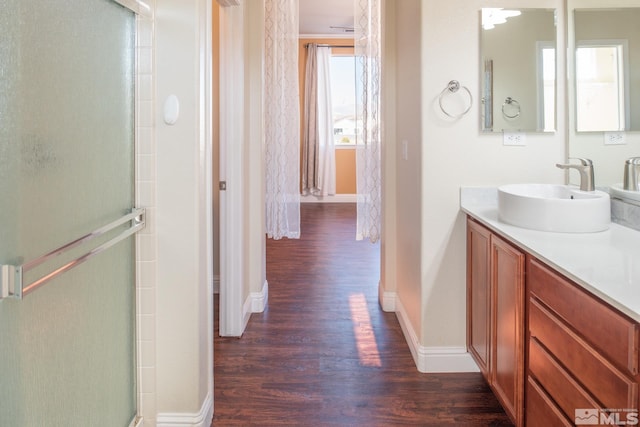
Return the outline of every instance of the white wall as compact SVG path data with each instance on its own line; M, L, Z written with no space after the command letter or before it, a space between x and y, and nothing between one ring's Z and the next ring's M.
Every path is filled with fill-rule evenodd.
M559 52L564 52L563 0L523 0L470 2L466 0L419 0L408 2L395 2L397 17L397 66L396 130L395 139L387 142L396 146L397 192L397 296L422 350L464 349L466 340L466 244L464 216L459 212L459 190L461 186L491 186L514 182L563 182L564 174L554 166L565 159L565 119L560 113L557 132L553 134L527 134L527 147L503 147L501 134L483 134L479 131L480 111L478 100L480 92L479 23L481 7L542 7L559 9L560 37ZM449 119L439 110L438 97L449 81L454 79L468 87L475 98L470 113L457 121ZM564 82L560 77L558 81L558 111L565 111ZM405 138L409 144L409 160L401 160L401 142ZM411 33L419 33L420 43L410 41ZM419 242L409 233L420 233ZM562 65L557 75L566 75ZM419 58L420 64L413 64L414 56Z
M157 163L157 264L155 297L156 319L156 370L155 385L157 392L157 425L205 425L210 418L212 391L212 307L211 288L212 284L211 251L211 132L208 126L210 110L207 93L211 90L205 70L206 63L210 57L210 34L206 24L211 14L211 0L157 0L155 23L156 72L155 121ZM174 93L180 101L180 117L174 126L165 125L163 118L164 99Z
M396 23L397 25L395 2L391 1L383 1L382 26L383 35L382 90L381 98L382 102L382 116L384 120L382 130L383 134L382 147L382 198L384 205L384 210L382 218L382 232L380 244L381 263L380 267L379 300L382 309L389 312L396 311L397 279L396 259L397 251L397 229L396 206L397 182L395 174L396 164L396 148L395 144L396 126L396 65L397 61L396 52Z
M421 322L421 269L422 207L420 202L423 191L422 172L422 107L421 92L422 82L420 57L421 37L421 0L404 0L396 3L396 43L395 82L396 94L395 101L397 112L395 120L396 130L396 166L395 170L396 186L396 238L397 242L396 263L397 274L396 289L400 309L407 313L411 324L419 326ZM407 157L403 157L403 144L406 144Z

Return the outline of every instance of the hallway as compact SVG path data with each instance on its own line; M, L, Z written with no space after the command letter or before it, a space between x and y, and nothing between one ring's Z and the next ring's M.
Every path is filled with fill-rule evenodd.
M355 204L301 204L302 236L300 240L267 240L267 279L269 283L269 302L264 314L253 314L243 338L220 338L217 333L217 318L214 345L214 379L215 389L213 426L241 425L350 426L438 426L443 425L486 426L507 426L512 425L480 374L422 374L417 371L395 314L382 312L378 304L379 244L355 241Z

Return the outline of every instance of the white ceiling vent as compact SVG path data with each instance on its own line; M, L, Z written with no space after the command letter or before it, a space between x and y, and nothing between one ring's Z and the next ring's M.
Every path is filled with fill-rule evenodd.
M330 26L331 29L336 30L340 30L344 32L345 33L354 33L354 27L352 26Z
M235 6L239 6L240 4L240 0L217 0L220 6L225 7Z

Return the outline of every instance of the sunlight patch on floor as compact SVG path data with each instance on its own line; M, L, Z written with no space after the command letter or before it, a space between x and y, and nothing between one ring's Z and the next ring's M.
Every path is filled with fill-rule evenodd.
M363 293L351 294L349 298L349 303L358 353L360 362L362 366L373 367L381 367L382 365L369 313L366 299Z

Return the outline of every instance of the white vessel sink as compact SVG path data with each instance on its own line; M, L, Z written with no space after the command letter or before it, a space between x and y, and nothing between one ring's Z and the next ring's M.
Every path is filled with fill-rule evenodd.
M610 193L612 197L616 197L622 199L638 201L640 202L640 192L636 191L624 190L622 182L611 186L610 189Z
M576 233L583 233L604 231L609 228L611 216L609 195L605 192L600 191L586 192L572 186L551 184L512 184L498 187L498 213L500 221L523 228L544 231Z

